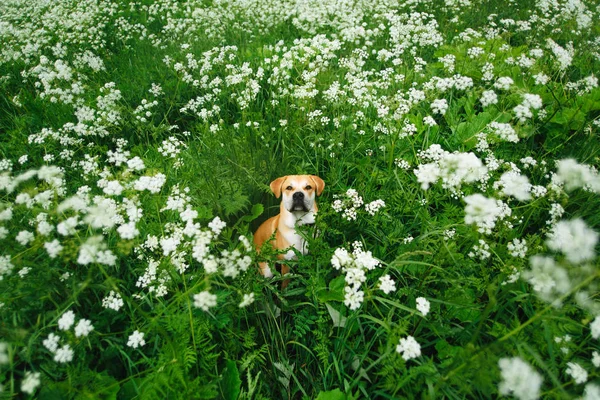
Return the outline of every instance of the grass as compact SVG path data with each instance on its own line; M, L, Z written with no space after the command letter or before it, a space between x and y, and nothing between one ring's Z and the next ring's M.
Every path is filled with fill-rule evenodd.
M60 2L52 9L14 0L0 6L0 38L6 45L0 56L0 258L0 398L149 398L300 399L491 398L505 395L500 382L509 382L515 397L527 398L499 363L503 359L521 358L544 382L532 391L544 398L592 397L597 385L598 340L592 326L598 317L598 262L595 254L578 263L548 243L559 221L580 219L597 232L600 89L579 82L599 69L598 25L584 26L558 2L545 13L532 2L417 2L399 5L382 2L335 3L243 2L229 8L218 2L194 2L190 8L167 0L158 2ZM278 212L279 202L269 190L269 182L283 174L316 174L326 181L315 226L298 228L309 243L310 253L291 262L290 286L280 290L281 275L268 280L259 275L256 261L275 258L275 251L256 252L243 245L262 221ZM422 154L436 144L449 153L472 153L487 167L484 180L463 181L455 192L447 188L448 180L464 172L460 165L424 190L415 171L429 161ZM334 269L332 258L337 249L355 250L358 242L380 265L365 271L364 299L356 310L345 301L347 269ZM468 195L479 194L503 201L512 211L487 234L464 222ZM499 178L512 169L547 191L524 202L503 194ZM559 161L570 157L587 166L588 188L553 187ZM365 204L381 199L386 205L372 216L360 205L355 221L334 210L335 200L345 200L348 189L355 189ZM64 22L51 31L37 30L47 18L64 21L77 10L85 13L86 27L79 32ZM77 335L74 326L60 330L60 318L69 310L95 327L88 336ZM546 275L559 290L539 291L533 257L548 256ZM514 114L526 94L539 95L543 106L521 122ZM575 50L570 65L562 71L546 39ZM517 143L500 140L488 126L493 121L511 124L519 138ZM10 187L28 172L48 165L60 166L59 184L38 174ZM57 351L43 343L53 333L73 352L69 362L56 361ZM404 359L395 346L410 335L420 344L420 356ZM472 86L444 89L434 77L451 78L457 74L472 79ZM53 99L43 82L63 91L81 85L72 102ZM69 79L40 74L42 66L52 72L57 59L72 67ZM140 178L164 174L165 182L154 192L137 187ZM216 296L216 305L204 310L196 296L204 291ZM396 291L386 294L379 289L379 279L387 274L394 280ZM104 64L101 71L78 61L88 51ZM515 238L526 242L526 257L514 256L509 248ZM102 304L112 290L124 301L117 311ZM567 369L575 362L588 372L585 386ZM91 263L80 262L93 237L100 238ZM495 90L499 102L484 107L480 99L485 90ZM107 82L114 82L116 102L103 105ZM449 109L442 115L432 111L431 102L445 98ZM499 77L510 77L514 83L507 91L493 86ZM137 348L130 343L134 331L143 332L145 343ZM505 18L528 22L536 29L522 30ZM147 114L135 110L145 101L157 101ZM431 303L428 314L417 309L417 297ZM452 72L440 59L449 54L456 58ZM137 171L126 163L138 156L145 166ZM47 246L54 239L62 248L54 258ZM62 233L68 217L78 221L69 234ZM139 231L130 237L122 234L128 221ZM583 1L588 16L599 17L592 3ZM117 194L106 190L108 180L123 187ZM240 301L252 292L255 301L242 309ZM493 79L485 79L485 64L493 64ZM88 120L79 117L84 106L95 114ZM470 57L472 47L483 48L484 55ZM548 83L536 84L536 74L546 74ZM71 209L64 205L75 198L83 205ZM221 231L214 226L216 216L227 224ZM565 214L553 219L552 210L561 206ZM343 92L328 95L335 81ZM437 30L419 25L435 19ZM252 258L251 266L242 267L246 255ZM483 134L490 149L480 149ZM424 117L432 117L437 125L428 126ZM115 262L102 260L106 250ZM161 150L170 139L171 153ZM426 42L437 32L440 41ZM525 156L538 163L527 167Z

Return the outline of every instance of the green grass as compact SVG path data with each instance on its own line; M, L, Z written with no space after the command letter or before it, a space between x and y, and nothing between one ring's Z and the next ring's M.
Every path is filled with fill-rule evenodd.
M474 1L456 6L438 0L418 4L354 3L302 2L235 3L195 1L189 6L168 2L59 2L49 9L17 0L0 5L0 82L0 217L0 277L0 398L141 398L307 399L494 398L502 395L501 382L508 379L499 366L500 359L519 357L543 379L538 395L544 398L573 398L592 393L599 377L593 358L600 349L591 326L598 314L598 261L594 254L579 264L547 243L558 221L581 218L592 231L600 230L598 189L600 88L579 93L568 86L594 74L600 66L597 23L580 28L576 17L552 7L545 17L533 2ZM279 202L268 189L271 180L286 174L315 174L326 181L315 226L299 228L311 251L291 262L290 286L280 290L281 275L269 280L259 275L256 261L275 259L276 251L245 249L240 234L250 238L261 222L279 211ZM439 180L424 190L415 171L428 161L420 155L436 143L449 153L473 153L489 168L485 182L463 182L455 194ZM331 265L335 249L353 250L356 241L381 264L365 273L364 300L357 310L344 303L344 273ZM513 213L485 235L465 221L466 196L479 194L504 201ZM38 71L41 56L66 62L72 69L72 79L48 79L53 87L70 90L76 80L83 86L71 102L51 101ZM535 254L548 256L565 271L566 290L544 297L529 278ZM590 188L551 190L557 161L568 157L588 166ZM532 183L549 191L524 202L503 194L496 184L504 172L516 168ZM373 216L360 206L356 220L347 220L333 206L354 188L366 203L381 199L386 205ZM211 235L203 257L193 250L202 234L192 237L181 212L187 207L198 213L192 220L206 236L216 216L227 223L221 234ZM410 18L393 19L409 12L427 12L424 21L437 20L440 44L424 43L430 30L408 29ZM81 263L82 247L96 235L116 261ZM62 167L60 186L35 176L9 188L16 177L46 165ZM77 336L73 326L61 331L59 319L69 310L95 327L87 336ZM565 49L572 41L575 51L569 67L562 71L545 39L551 38ZM528 93L540 96L542 108L520 123L514 111ZM43 342L53 333L74 351L71 361L61 363ZM519 138L518 144L495 139L487 127L491 121L511 124ZM432 77L450 78L457 74L473 79L472 87L437 89ZM404 360L395 347L409 335L420 344L421 356ZM101 118L78 125L78 108L85 106L97 113L118 112L115 123ZM165 182L156 193L134 188L137 178L165 174ZM124 238L118 229L133 217L126 211L133 203L143 212L134 222L139 234ZM107 82L114 82L119 100L104 109L99 99ZM217 304L206 311L194 305L194 296L204 291L216 295ZM100 72L75 61L87 50L104 62ZM588 371L587 386L578 383L567 370L573 361ZM66 22L78 9L89 17L80 33ZM530 21L533 14L546 19L523 31L501 19ZM177 186L185 195L180 210L164 209ZM248 254L253 264L231 277L226 269ZM111 290L120 295L124 303L118 311L102 306ZM171 136L181 141L174 158L158 150ZM143 122L135 111L143 100L158 102ZM83 199L90 192L82 209L66 209L60 205L77 194ZM377 287L384 274L395 280L396 290L386 295ZM511 255L512 239L526 240L526 257ZM444 115L432 113L431 102L446 98L449 107ZM495 90L499 102L485 107L480 100L485 90ZM127 343L134 330L144 333L145 344L136 348ZM68 236L61 232L62 222L76 216L79 223ZM422 90L424 97L400 112L413 89ZM119 194L103 193L107 181L119 181L124 188ZM487 258L469 255L482 240L489 246ZM515 82L507 91L493 87L499 77L510 77ZM412 38L402 45L394 42L393 25ZM125 162L137 156L145 163L143 171L130 170ZM24 193L32 197L49 190L49 199L28 205ZM63 248L53 259L45 245L56 239ZM427 316L415 308L420 296L431 302ZM58 134L37 144L29 138L49 130ZM455 69L448 72L439 58L454 55ZM207 255L222 259L217 273L211 273ZM478 149L478 134L488 135L489 152ZM48 18L62 22L50 31L38 30ZM39 373L40 384L27 391L30 372ZM510 62L524 55L533 58L529 68ZM115 209L121 219L93 225ZM150 265L157 265L149 286L141 285ZM204 96L196 111L181 111L193 100ZM484 79L484 64L493 63L493 80ZM551 208L564 207L564 215L551 222ZM37 226L44 217L52 228L45 236ZM253 304L239 308L244 294L255 295ZM335 81L346 94L326 95ZM480 46L486 55L472 58L467 50ZM584 2L593 21L599 12L591 2ZM536 85L534 74L546 73L549 82ZM32 232L32 241L22 245L20 231ZM179 240L172 253L160 239ZM125 164L112 161L109 152L121 152ZM538 165L527 168L521 159L532 157ZM238 99L255 85L258 89L244 101ZM162 94L150 94L153 83L161 86ZM412 123L416 131L407 136L401 132ZM86 169L89 157L96 159L97 168ZM108 136L88 134L100 126ZM426 126L424 117L434 117L436 126ZM95 212L107 198L115 203ZM148 246L148 237L157 237L157 247ZM542 49L539 59L530 55L532 49ZM406 170L397 165L397 159L409 162ZM226 254L237 249L240 255L226 259ZM215 112L203 118L202 107ZM490 155L501 161L495 170ZM316 95L302 96L302 87Z

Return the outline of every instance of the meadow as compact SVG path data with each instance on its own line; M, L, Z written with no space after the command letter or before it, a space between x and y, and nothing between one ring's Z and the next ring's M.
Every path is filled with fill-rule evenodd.
M600 266L597 255L600 226L600 87L600 6L592 0L188 0L54 0L4 0L0 2L0 398L81 399L435 399L439 398L600 399ZM308 240L309 253L288 261L290 276L261 277L256 263L276 260L276 249L255 253L251 236L261 222L279 212L279 202L269 188L270 181L287 174L316 174L326 182L315 225L296 228Z

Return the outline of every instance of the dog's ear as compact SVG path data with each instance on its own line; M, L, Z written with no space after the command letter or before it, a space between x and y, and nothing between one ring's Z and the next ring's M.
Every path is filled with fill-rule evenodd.
M276 198L279 198L281 196L282 188L284 181L287 177L288 176L284 176L276 179L270 183L270 187L271 191L275 194Z
M311 178L315 184L316 188L316 193L317 195L321 195L322 191L323 191L325 186L325 182L319 177L314 175L311 175Z

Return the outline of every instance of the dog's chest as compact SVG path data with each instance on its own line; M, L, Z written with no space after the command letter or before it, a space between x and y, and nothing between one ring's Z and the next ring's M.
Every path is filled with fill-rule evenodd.
M304 255L308 252L306 241L300 235L296 233L295 228L287 232L283 235L284 239L289 243L289 245L293 247ZM285 254L285 258L289 260L295 257L295 252L291 249Z
M315 222L315 217L313 212L308 213L297 216L291 213L284 218L283 222L288 229L282 230L281 234L290 247L291 245L297 250L304 255L307 254L308 250L306 242L301 235L297 234L295 227L300 225L311 224ZM291 259L295 257L294 251L290 249L285 256L286 259Z

